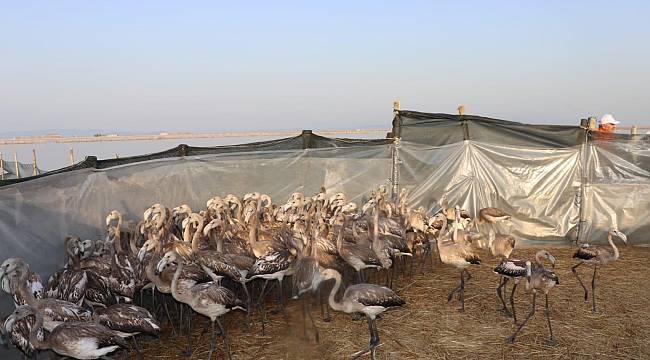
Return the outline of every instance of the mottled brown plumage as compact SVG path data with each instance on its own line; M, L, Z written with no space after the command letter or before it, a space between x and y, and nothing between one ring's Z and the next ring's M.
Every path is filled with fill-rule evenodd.
M97 308L92 316L94 321L122 334L122 337L133 335L141 333L152 335L157 335L160 331L160 325L157 320L153 317L149 311L141 307L129 304L117 304L104 308Z
M11 329L15 322L32 314L36 316L36 323L30 334L30 342L36 349L43 350L50 349L61 355L67 356L78 359L96 359L116 350L119 347L128 347L127 343L113 331L102 325L93 323L83 322L74 322L61 324L55 328L42 340L37 338L38 330L43 326L43 317L37 310L27 305L17 308L7 321L7 327Z

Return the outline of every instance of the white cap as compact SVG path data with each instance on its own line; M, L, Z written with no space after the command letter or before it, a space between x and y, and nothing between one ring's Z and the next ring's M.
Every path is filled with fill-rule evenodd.
M606 114L602 116L598 122L598 125L607 124L611 124L616 125L620 123L620 121L615 120L615 118L610 114Z

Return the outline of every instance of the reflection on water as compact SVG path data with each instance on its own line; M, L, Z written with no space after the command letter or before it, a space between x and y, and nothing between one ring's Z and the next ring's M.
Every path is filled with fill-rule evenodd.
M0 152L6 161L13 161L13 153L17 152L18 162L32 164L32 149L36 149L38 167L42 170L47 171L69 166L69 149L73 148L77 163L87 156L96 156L101 159L139 155L158 152L172 148L180 144L186 144L192 146L213 146L239 144L277 139L277 136L269 137L257 136L255 137L239 137L178 139L166 140L124 141L115 141L68 143L45 143L10 145L0 145ZM345 137L366 139L375 138L381 138L386 133L370 132L362 134L354 134Z

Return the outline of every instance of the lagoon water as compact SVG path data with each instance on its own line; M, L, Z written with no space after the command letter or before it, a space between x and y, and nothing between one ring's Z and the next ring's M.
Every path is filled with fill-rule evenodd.
M239 144L277 139L277 136L256 136L250 137L199 138L164 140L111 141L68 143L59 143L53 142L29 144L7 145L0 145L0 152L6 161L13 161L13 153L16 152L19 162L32 164L32 149L36 150L38 167L43 171L58 169L69 165L69 149L73 147L76 163L82 160L87 156L95 156L99 159L132 156L158 152L172 148L180 144L186 144L192 146L214 146ZM375 138L382 138L386 132L368 132L348 135L344 137L368 139Z

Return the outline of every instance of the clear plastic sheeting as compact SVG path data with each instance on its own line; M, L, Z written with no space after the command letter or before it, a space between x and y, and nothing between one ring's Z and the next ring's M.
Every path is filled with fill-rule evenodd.
M547 242L558 244L569 244L566 236L570 228L578 223L580 211L578 201L580 190L580 148L552 149L541 149L494 145L470 141L439 147L428 147L423 145L403 142L400 150L401 164L401 187L408 189L408 201L414 207L423 206L433 213L439 209L440 198L446 193L450 206L459 205L474 215L483 207L498 207L513 215L511 226L502 226L499 231L509 232L518 237L520 246L543 244Z
M205 208L207 200L216 195L224 196L230 193L240 196L248 192L256 191L269 194L276 203L284 203L292 192L301 191L308 195L316 194L321 186L325 186L329 194L344 190L351 201L361 202L363 196L367 196L370 189L386 184L391 174L390 145L299 150L265 151L165 158L102 169L84 169L57 174L7 186L0 188L0 232L3 246L0 250L0 257L20 256L26 259L35 270L46 277L62 266L64 261L63 240L65 236L72 235L88 238L102 237L105 230L105 217L113 208L123 213L125 220L137 221L148 206L159 203L172 207L185 203L197 212Z
M584 232L581 236L581 241L596 242L606 242L607 232L610 227L616 227L628 235L628 240L633 244L647 243L647 235L650 231L650 176L650 141L638 139L628 136L620 136L613 141L597 140L592 140L586 148L587 176L585 187L584 217L585 221Z

